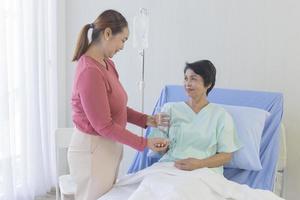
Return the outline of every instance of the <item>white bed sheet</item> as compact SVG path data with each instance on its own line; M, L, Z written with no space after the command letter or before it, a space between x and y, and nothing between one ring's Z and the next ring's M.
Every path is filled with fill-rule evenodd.
M226 199L237 200L282 200L281 198L269 191L254 189L249 188L247 185L241 185L231 181L229 181L222 176L206 168L196 170L188 172L176 169L173 165L173 163L157 163L146 169L142 170L135 174L129 175L119 180L112 190L97 200L123 200L127 199L134 200L150 200L154 199L175 200L192 200L201 199L222 200Z
M139 185L139 183L135 184L129 185L120 186L122 187L115 186L107 193L105 195L98 199L99 200L127 200L138 187Z

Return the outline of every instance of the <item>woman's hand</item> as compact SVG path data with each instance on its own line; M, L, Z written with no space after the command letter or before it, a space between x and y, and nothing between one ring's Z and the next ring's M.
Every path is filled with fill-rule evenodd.
M148 138L147 141L147 147L153 151L156 152L165 152L167 150L169 143L170 142L166 139L162 138Z
M192 170L206 167L211 168L219 167L222 166L230 161L232 156L232 153L228 153L223 152L219 153L218 153L208 158L203 159L189 158L175 161L175 167L179 169L186 170Z
M147 126L156 127L158 126L156 125L158 125L156 121L155 116L152 116L148 115L147 120Z
M155 127L160 126L164 127L168 127L170 123L170 116L168 114L164 113L159 113L152 116L148 116L147 119L147 126Z
M194 158L186 158L188 159L184 159L175 161L175 167L179 169L184 170L190 171L195 169L202 168L201 164L201 160Z

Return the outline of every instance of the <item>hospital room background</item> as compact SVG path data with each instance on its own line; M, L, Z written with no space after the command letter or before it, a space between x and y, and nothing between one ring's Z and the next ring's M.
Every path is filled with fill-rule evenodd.
M51 4L55 12L55 25L49 25L56 34L52 44L56 50L55 57L57 81L52 87L56 87L57 109L52 117L56 120L55 127L72 127L70 100L72 83L76 65L71 61L77 38L80 30L85 24L90 23L103 11L107 9L117 9L128 19L130 34L124 49L113 58L120 76L120 80L128 94L128 105L141 111L142 96L139 84L141 80L143 66L139 52L133 45L133 19L139 12L140 8L147 8L149 20L148 43L144 56L144 112L150 114L165 85L181 85L183 81L183 70L185 63L203 59L209 59L214 63L217 69L217 79L215 88L223 88L275 92L282 93L284 100L283 122L286 134L287 162L284 186L284 197L288 200L298 200L300 196L300 149L299 145L300 139L300 91L298 87L300 76L300 2L295 0L228 0L224 1L216 0L127 0L59 0ZM124 153L119 176L125 175L136 154L135 149L124 146ZM141 134L140 128L128 124L128 129L137 134ZM1 185L6 182L1 179ZM6 136L1 134L1 139Z

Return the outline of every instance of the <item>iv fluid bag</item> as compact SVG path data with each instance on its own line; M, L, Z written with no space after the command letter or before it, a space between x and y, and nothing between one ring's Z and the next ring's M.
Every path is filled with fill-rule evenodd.
M138 50L142 50L148 48L148 40L149 22L149 17L147 9L143 8L141 8L138 15L134 17L133 22L133 47L137 48Z

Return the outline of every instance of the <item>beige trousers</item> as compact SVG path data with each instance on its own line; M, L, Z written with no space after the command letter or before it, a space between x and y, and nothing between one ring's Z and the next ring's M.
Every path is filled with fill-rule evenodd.
M68 164L69 162L70 173L77 185L75 196L75 200L96 200L111 189L117 177L118 171L119 166L122 158L123 150L123 145L114 141L104 138L105 137L91 135L84 133L75 128L68 151Z

